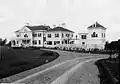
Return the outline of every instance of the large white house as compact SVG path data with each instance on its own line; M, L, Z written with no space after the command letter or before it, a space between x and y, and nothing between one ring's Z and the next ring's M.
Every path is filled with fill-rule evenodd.
M45 37L45 32L51 28L49 26L45 26L41 25L39 26L25 26L19 30L15 31L16 37L12 39L12 47L15 47L23 45L24 46L37 46L41 47L44 46L44 42L45 38L44 35Z
M12 39L12 47L15 47L23 45L24 46L29 46L44 47L54 47L59 44L70 44L69 39L72 39L73 35L74 32L67 29L59 26L52 29L48 26L45 26L42 25L38 26L24 26L22 29L15 31L16 37Z
M15 31L16 36L13 40L12 38L12 47L21 46L21 45L25 46L29 46L46 47L50 47L63 46L72 47L70 46L74 47L73 46L81 48L89 49L93 48L104 49L106 34L106 28L101 25L97 22L96 23L92 25L87 28L87 32L77 34L79 35L74 37L73 36L74 32L65 28L58 26L54 28L49 28L51 27L43 25L37 26L27 26L27 25L25 26L21 29L17 31Z

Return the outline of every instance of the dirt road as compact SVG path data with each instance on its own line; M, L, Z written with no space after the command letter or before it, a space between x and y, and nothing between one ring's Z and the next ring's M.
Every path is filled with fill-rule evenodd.
M59 77L50 84L98 84L99 82L99 78L97 76L98 72L99 73L97 69L98 68L95 68L93 64L91 65L90 66L91 62L92 62L101 58L90 58L92 59L88 59L84 61L77 64L69 70L63 74L63 75Z

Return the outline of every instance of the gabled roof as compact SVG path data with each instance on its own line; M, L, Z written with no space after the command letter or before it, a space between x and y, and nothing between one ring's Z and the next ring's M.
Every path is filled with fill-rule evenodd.
M57 26L59 27L56 27L52 29L48 30L48 32L55 31L63 31L70 32L74 33L74 32L65 28L61 27Z
M107 29L105 27L101 25L97 22L96 23L88 27L89 28L95 28L100 27L104 29Z
M26 27L33 31L36 30L47 30L51 29L50 26L47 26L42 25L38 26L23 26ZM14 32L19 32L21 30L17 30Z
M38 26L25 26L31 30L47 30L51 29L50 26L47 26L42 25Z
M19 32L21 30L17 30L14 32Z

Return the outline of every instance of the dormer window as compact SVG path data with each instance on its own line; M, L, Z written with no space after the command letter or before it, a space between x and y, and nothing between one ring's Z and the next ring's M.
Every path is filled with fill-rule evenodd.
M98 33L97 35L96 32L93 32L93 34L91 34L91 37L98 37Z

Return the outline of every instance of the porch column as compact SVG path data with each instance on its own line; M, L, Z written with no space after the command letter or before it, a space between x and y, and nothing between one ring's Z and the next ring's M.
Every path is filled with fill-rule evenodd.
M13 41L15 40L12 40L11 43L12 48L14 45Z
M69 40L67 40L68 42L69 45Z
M31 32L31 34L30 45L33 46L33 32Z
M15 44L16 46L17 42L15 39Z

